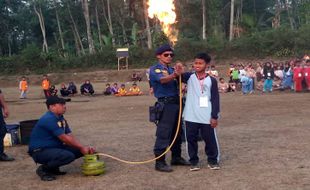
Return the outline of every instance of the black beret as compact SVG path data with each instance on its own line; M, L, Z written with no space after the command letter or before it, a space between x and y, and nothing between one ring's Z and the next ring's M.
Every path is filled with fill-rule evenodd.
M156 55L160 55L165 52L168 51L172 51L173 52L174 51L172 47L168 44L165 44L157 48L156 53L155 51Z
M49 96L46 101L46 104L48 108L50 105L59 104L65 104L66 102L66 100L62 98L60 98L57 96Z

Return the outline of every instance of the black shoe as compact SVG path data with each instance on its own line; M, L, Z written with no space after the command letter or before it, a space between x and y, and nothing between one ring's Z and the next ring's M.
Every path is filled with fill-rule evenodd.
M14 161L15 159L9 156L4 153L3 152L0 156L0 161Z
M200 166L197 164L192 164L190 168L190 171L199 171L200 170Z
M211 170L219 170L220 168L219 164L217 163L209 163L208 166Z
M162 172L172 172L173 171L171 167L164 162L156 162L155 166L155 170Z
M56 169L49 170L49 174L50 173L54 175L64 175L68 172L63 172L59 170L61 169L57 168L54 168Z
M43 167L43 165L42 165L38 167L36 171L37 175L41 178L42 181L51 181L56 180L56 177L52 174L48 172Z
M172 158L171 163L171 165L188 166L191 165L190 163L183 158L182 157L178 157L176 158Z

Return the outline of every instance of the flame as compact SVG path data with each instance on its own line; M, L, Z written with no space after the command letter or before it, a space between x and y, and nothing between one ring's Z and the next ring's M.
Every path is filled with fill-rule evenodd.
M159 20L163 31L172 43L174 44L177 42L178 38L178 30L174 28L176 27L174 25L176 22L176 17L174 0L149 0L148 3L149 8L148 9L148 13L149 17L153 19L155 17Z

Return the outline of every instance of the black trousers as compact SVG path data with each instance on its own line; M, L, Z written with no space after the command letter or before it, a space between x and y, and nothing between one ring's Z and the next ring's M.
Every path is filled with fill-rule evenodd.
M4 151L4 146L3 141L5 136L7 132L5 123L1 121L1 115L0 118L0 153L1 155Z
M48 169L53 169L66 165L83 156L81 152L77 149L67 146L65 146L61 148L47 148L30 153L34 161L43 165Z
M198 143L199 131L200 129L202 139L204 140L205 144L205 152L207 156L208 160L208 163L214 164L219 162L219 149L216 134L216 132L214 128L212 128L210 124L203 124L191 122L186 121L186 136L188 144L188 151L190 159L191 164L193 165L198 164L199 160L198 153Z
M155 156L158 156L162 154L170 144L172 141L175 135L177 127L178 122L179 106L178 104L166 103L168 104L165 104L161 119L157 125L156 135L156 139L154 147L154 152ZM176 140L176 141L172 147L171 150L172 154L172 158L180 157L181 155L181 144L182 142L181 137L182 129L181 127ZM165 160L165 156L164 155L162 158L157 161L161 161Z

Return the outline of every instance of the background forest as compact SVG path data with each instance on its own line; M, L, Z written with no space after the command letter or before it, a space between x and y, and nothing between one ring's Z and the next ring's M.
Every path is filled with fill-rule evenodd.
M154 62L154 48L168 40L161 30L160 22L155 18L150 19L147 12L148 0L0 0L0 73L22 73L26 74L35 73L58 72L69 69L77 69L84 70L90 68L97 68L112 69L117 67L116 49L120 47L129 47L130 53L130 66L136 68L148 66ZM178 41L175 45L177 60L190 60L197 51L208 51L218 58L245 57L254 57L259 58L269 56L282 58L283 57L300 56L310 52L310 0L174 0L177 19L175 26L179 31Z

